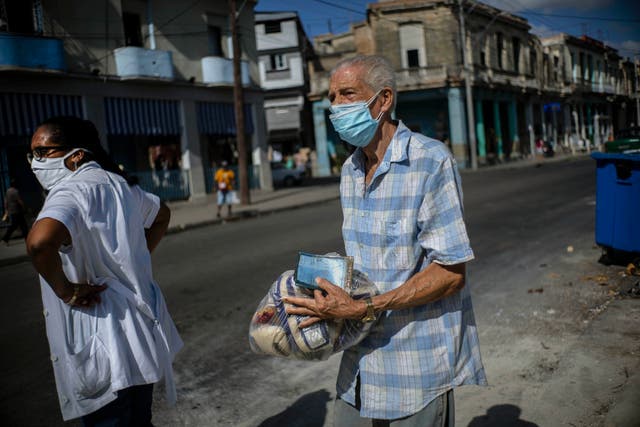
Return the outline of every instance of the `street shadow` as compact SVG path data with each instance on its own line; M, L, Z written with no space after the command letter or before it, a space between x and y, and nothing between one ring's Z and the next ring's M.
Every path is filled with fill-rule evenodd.
M323 427L327 413L326 406L327 402L332 401L330 393L326 390L322 389L305 395L301 397L285 410L263 421L258 427L280 427L284 426L291 427Z
M509 404L503 404L501 405L495 405L488 409L485 415L474 417L468 425L468 427L539 427L535 423L520 419L521 409L517 406Z
M640 266L640 255L637 253L618 250L609 248L604 250L601 256L598 260L598 262L604 265L608 266L612 265L623 266L625 267L631 263L635 264L636 266Z

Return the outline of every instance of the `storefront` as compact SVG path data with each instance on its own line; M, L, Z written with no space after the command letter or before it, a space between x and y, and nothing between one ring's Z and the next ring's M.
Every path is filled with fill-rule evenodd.
M175 200L188 199L190 195L189 180L186 172L182 167L181 135L182 131L179 112L179 102L174 100L130 98L110 98L104 98L107 138L110 155L124 170L137 178L141 187L160 196L164 200Z
M213 177L216 170L220 165L222 161L226 161L235 173L237 181L239 176L238 169L238 158L235 111L233 103L207 102L196 102L198 130L201 139L203 168L205 172L205 178L206 192L210 194L213 190ZM251 140L254 130L252 109L250 104L244 104L244 130L247 143ZM249 184L251 188L259 188L258 174L249 155L248 162L248 168ZM238 188L238 182L235 187Z

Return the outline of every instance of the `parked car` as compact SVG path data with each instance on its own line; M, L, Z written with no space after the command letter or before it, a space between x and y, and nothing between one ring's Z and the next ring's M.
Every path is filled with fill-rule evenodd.
M280 162L272 162L271 165L273 187L290 187L294 185L299 185L304 179L306 175L306 171L304 167L292 168L287 168L285 164Z

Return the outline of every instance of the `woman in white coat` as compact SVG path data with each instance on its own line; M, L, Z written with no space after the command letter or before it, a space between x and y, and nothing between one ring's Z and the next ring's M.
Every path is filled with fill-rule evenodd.
M167 310L162 293L153 278L150 254L166 233L171 212L157 197L130 183L101 147L97 131L91 122L73 117L55 117L41 123L33 136L29 154L32 170L48 195L27 239L27 248L40 278L47 332L60 406L64 420L82 417L83 425L150 426L153 384L164 378L169 403L175 402L172 362L182 343Z

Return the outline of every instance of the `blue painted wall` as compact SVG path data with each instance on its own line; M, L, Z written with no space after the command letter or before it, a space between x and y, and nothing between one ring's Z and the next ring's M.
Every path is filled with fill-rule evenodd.
M447 105L444 98L439 100L426 100L418 102L412 101L403 102L399 101L396 108L396 117L404 122L403 123L413 130L421 133L427 136L443 141L450 137L449 127L448 123L449 119Z
M64 59L63 41L59 39L40 37L24 36L12 34L0 34L0 66L13 66L17 67L41 69L65 71L66 67Z

